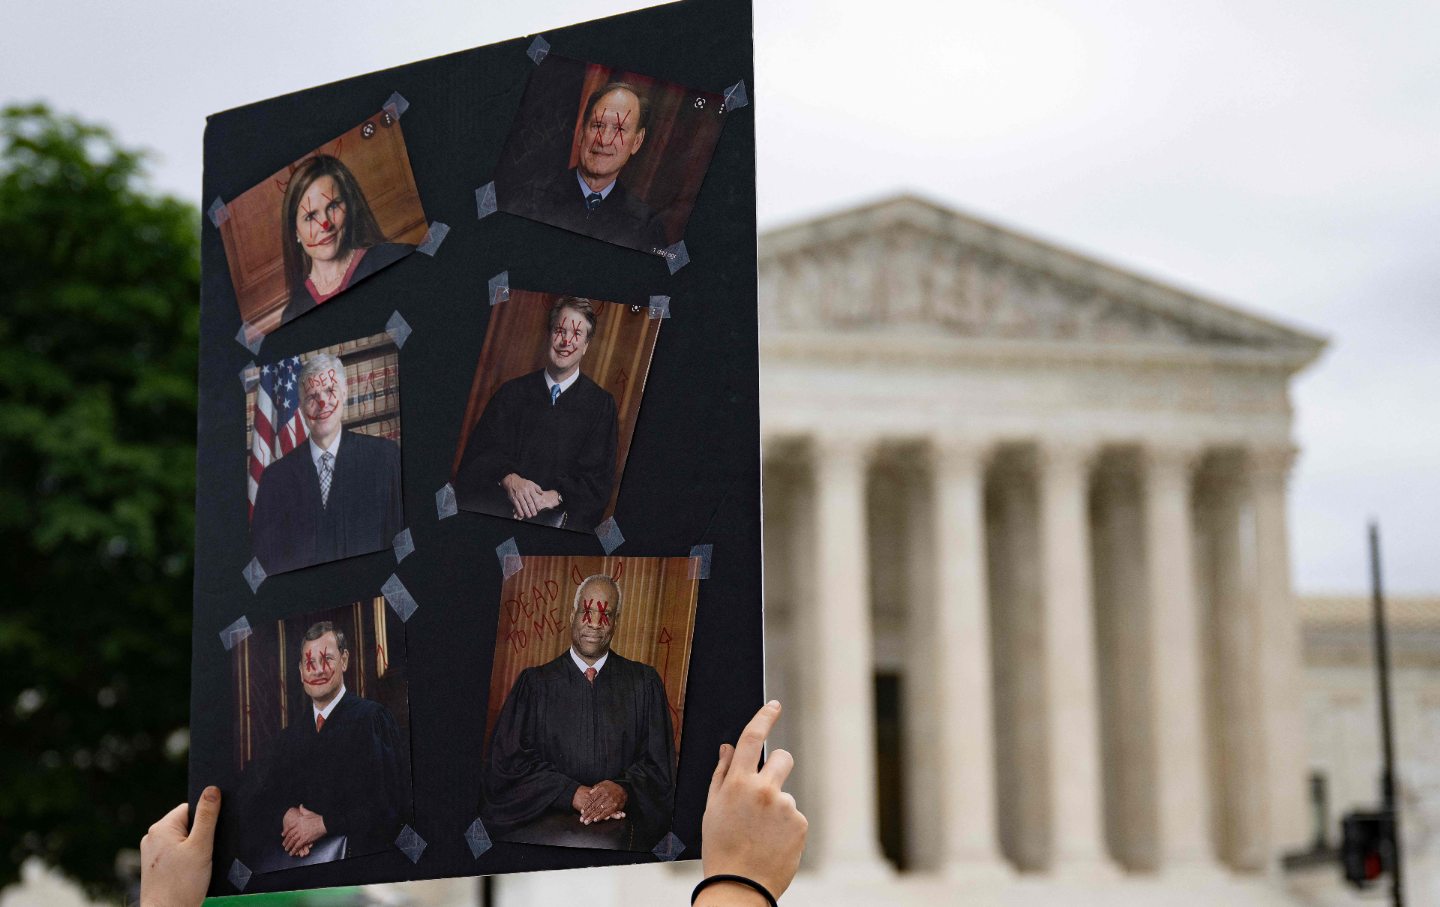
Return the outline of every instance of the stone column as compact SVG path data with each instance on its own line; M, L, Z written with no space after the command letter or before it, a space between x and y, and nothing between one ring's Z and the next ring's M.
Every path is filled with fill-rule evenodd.
M806 770L814 780L808 787L819 799L815 846L820 869L831 877L881 877L889 872L878 845L876 748L873 658L866 510L866 476L873 444L845 436L819 437L814 444L816 578L804 597L809 631L818 635L811 694L805 707L812 712L806 730L814 729Z
M1210 702L1207 730L1210 737L1213 842L1223 862L1236 871L1251 873L1264 869L1267 857L1264 825L1267 782L1263 755L1261 710L1259 706L1258 631L1255 609L1253 535L1244 481L1244 465L1232 454L1211 457L1194 500L1201 532L1199 571L1202 581L1208 656L1203 665Z
M1051 821L1051 869L1059 874L1094 876L1115 875L1104 845L1098 701L1088 510L1089 465L1095 448L1062 442L1046 443L1040 448L1039 473L1044 629L1044 670L1046 674L1047 752Z
M1202 641L1198 603L1191 502L1191 480L1199 451L1162 444L1143 449L1145 556L1150 617L1150 665L1153 696L1155 771L1159 869L1168 872L1205 871L1217 869L1210 840L1210 798L1204 718L1206 704L1202 682Z
M997 837L991 646L988 596L984 482L989 445L969 440L942 438L933 443L934 490L932 535L935 572L933 636L936 672L928 680L934 711L929 717L938 757L941 783L933 790L933 803L939 814L939 853L942 871L954 877L1004 877L1009 870L1000 857Z
M1286 508L1287 477L1295 452L1291 447L1252 450L1247 457L1247 476L1254 523L1255 561L1255 607L1258 642L1260 701L1266 780L1269 856L1272 864L1283 852L1303 848L1309 841L1306 790L1308 773L1303 712L1299 617L1291 590Z

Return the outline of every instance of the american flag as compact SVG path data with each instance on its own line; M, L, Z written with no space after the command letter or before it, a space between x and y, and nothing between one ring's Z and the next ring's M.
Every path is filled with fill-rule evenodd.
M248 491L252 515L260 478L266 467L307 440L306 430L299 414L299 375L303 362L298 355L261 368L255 408L253 438L249 464Z

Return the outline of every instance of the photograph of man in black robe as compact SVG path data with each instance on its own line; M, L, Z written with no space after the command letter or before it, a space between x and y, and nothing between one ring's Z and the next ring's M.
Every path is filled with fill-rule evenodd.
M581 362L596 332L595 308L588 299L563 295L550 307L546 367L506 382L495 391L470 435L453 483L460 508L587 532L600 522L614 485L618 444L618 414L614 396L580 371Z
M650 851L669 829L674 806L675 755L673 729L662 679L653 667L624 658L609 648L622 603L618 584L606 574L586 576L577 588L571 618L571 646L554 661L522 671L508 694L496 722L482 776L481 818L493 839L546 845Z
M409 802L407 759L397 721L385 706L348 691L343 680L352 656L345 634L327 620L312 625L304 636L298 670L309 704L281 733L272 755L246 783L244 836L248 843L246 865L254 872L266 872L375 852L390 847L399 833Z
M344 429L343 419L348 390L344 366L338 358L325 352L308 356L300 374L300 411L309 439L264 469L258 485L250 527L254 555L268 575L390 548L403 526L400 448L394 441Z
M645 143L651 104L643 88L629 82L612 81L591 92L583 112L583 132L577 167L539 173L519 185L496 185L503 210L619 245L655 253L666 247L665 226L660 216L621 182L622 170Z

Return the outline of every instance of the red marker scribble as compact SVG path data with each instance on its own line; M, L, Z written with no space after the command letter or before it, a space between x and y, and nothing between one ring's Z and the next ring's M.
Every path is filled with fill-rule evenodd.
M578 319L566 318L556 325L553 331L553 336L556 343L578 343L585 339L581 329L582 321Z
M606 108L598 110L589 127L592 134L592 147L599 148L611 147L624 141L628 119L632 111L626 111L623 118L618 110Z
M664 646L665 652L662 668L660 672L662 679L668 676L668 666L670 655L670 647L673 637L666 626L662 626L657 637L657 645ZM666 696L667 706L672 715L672 722L677 728L681 724L679 711L671 700L670 695Z
M337 375L333 368L322 373L308 377L305 382L302 404L308 417L312 420L324 420L334 413L341 405Z
M608 610L608 603L604 601L597 601L596 606L598 610L598 626L610 626L610 620Z

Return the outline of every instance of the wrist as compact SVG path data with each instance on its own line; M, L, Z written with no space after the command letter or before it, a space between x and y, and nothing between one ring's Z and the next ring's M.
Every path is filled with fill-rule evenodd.
M694 903L695 907L768 907L768 903L758 891L740 883L725 881L712 884L700 892Z

